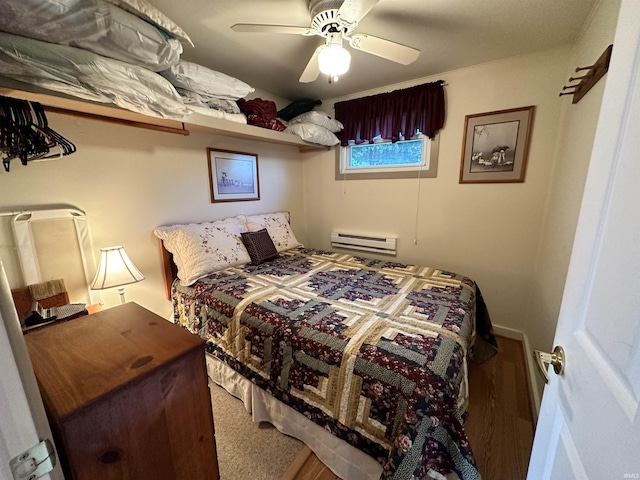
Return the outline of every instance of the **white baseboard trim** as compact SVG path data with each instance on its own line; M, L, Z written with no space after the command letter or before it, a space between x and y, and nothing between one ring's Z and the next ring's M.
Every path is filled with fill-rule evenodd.
M501 326L493 324L492 328L494 334L516 340L522 341L526 366L527 368L527 378L529 386L531 405L533 406L534 424L536 424L540 409L540 401L541 395L534 377L538 374L536 365L535 365L528 337L525 332L508 327Z
M522 331L494 324L493 323L492 328L494 334L508 338L523 341L527 334Z

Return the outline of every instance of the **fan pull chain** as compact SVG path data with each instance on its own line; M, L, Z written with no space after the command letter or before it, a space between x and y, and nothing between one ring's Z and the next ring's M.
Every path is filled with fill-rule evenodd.
M420 194L421 184L421 177L422 167L418 171L418 184L416 202L416 212L414 230L414 245L418 245L418 239L419 217Z

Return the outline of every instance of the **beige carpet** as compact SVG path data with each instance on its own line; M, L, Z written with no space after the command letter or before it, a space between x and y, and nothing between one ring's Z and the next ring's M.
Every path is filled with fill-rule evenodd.
M303 443L293 438L280 433L272 425L265 423L258 425L252 422L250 414L246 411L242 402L231 395L222 388L210 381L209 385L211 393L218 460L220 472L220 480L278 480L284 473L303 447Z

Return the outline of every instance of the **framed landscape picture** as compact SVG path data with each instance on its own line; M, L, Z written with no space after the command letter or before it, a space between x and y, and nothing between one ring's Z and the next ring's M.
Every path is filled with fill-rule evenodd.
M243 201L260 200L258 165L258 156L254 154L217 149L207 148L208 163L211 198L211 203L222 202Z
M465 125L459 183L491 183L524 182L535 105L519 108L465 116Z

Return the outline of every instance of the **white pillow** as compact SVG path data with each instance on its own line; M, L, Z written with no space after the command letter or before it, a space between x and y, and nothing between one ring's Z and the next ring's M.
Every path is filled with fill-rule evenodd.
M145 0L105 0L166 31L179 40L184 45L194 46L190 38L182 28L177 25L163 13L154 6L150 4Z
M297 240L291 229L288 219L288 215L284 212L273 213L254 215L244 217L248 231L253 232L266 228L278 252L280 252L302 245Z
M333 133L341 131L344 127L342 123L326 114L318 111L308 111L291 119L289 124L304 123L312 123L324 127Z
M198 279L210 273L230 267L250 263L251 259L241 239L241 233L246 230L244 222L237 218L228 218L220 221L167 226L155 228L153 234L162 240L166 249L173 254L173 259L178 269L178 277L183 285L191 285Z
M205 95L209 95L230 100L237 100L244 97L250 93L254 92L253 88L247 84L235 78L194 63L180 60L178 64L160 73L171 82L174 86Z
M338 144L340 141L335 135L326 128L312 123L296 123L288 126L284 131L285 133L289 133L297 135L307 142L313 143L326 146L332 146Z

